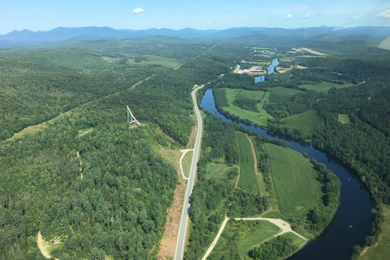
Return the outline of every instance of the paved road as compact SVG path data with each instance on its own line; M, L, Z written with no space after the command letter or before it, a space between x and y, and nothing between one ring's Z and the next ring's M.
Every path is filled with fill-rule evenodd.
M191 196L194 183L196 169L196 165L198 160L199 151L202 132L202 125L203 123L201 117L196 100L195 94L197 90L203 87L204 85L199 88L195 89L191 94L196 112L198 123L198 128L193 156L190 172L189 178L187 182L187 188L185 198L183 205L182 213L181 218L175 251L174 260L183 260L185 246L186 238L188 223L189 215L188 217L189 201L189 197Z

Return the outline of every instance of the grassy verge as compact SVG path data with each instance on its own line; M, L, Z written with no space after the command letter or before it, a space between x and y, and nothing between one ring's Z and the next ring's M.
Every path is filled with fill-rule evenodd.
M251 192L256 193L260 192L259 184L255 173L254 164L254 158L251 145L249 140L248 140L247 136L241 133L237 133L238 140L240 152L240 178L238 184L238 186L247 191Z
M193 151L190 151L186 153L182 160L182 164L184 175L187 177L189 177L191 165L193 155Z
M377 244L367 250L367 251L364 255L359 258L361 260L382 260L389 259L390 253L390 206L388 205L383 205L383 213L385 221L382 225L382 234L379 236Z
M308 134L312 134L321 122L321 120L315 110L309 110L299 114L293 115L289 117L282 119L282 121L286 123L289 126L293 128L301 130L303 133Z
M272 178L276 193L280 210L283 215L290 217L299 217L307 215L315 207L321 203L322 192L320 182L317 180L318 174L313 168L312 164L304 157L300 154L290 149L270 144L265 144L265 148L270 158L270 174Z

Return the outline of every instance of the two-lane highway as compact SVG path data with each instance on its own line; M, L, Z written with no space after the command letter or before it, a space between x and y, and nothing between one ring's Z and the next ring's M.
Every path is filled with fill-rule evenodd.
M199 152L202 133L202 119L198 107L196 99L196 91L204 86L204 85L196 89L191 93L197 117L198 123L198 129L195 144L191 167L184 201L179 229L176 246L174 258L176 260L183 260L185 246L189 215L188 216L189 203L189 199L192 193L194 182L196 170L196 166L198 159Z

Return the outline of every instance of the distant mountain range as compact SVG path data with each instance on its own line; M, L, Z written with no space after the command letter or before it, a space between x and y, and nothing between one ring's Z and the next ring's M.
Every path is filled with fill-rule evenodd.
M87 39L87 40L110 37L119 38L147 37L156 36L163 36L178 37L193 40L199 40L220 41L232 38L260 34L274 36L310 36L330 33L340 35L361 34L375 36L381 36L385 37L390 36L390 27L351 27L345 28L327 27L323 26L318 27L290 29L276 28L254 27L248 27L232 28L224 30L198 30L187 28L179 30L165 29L132 30L130 29L118 30L108 27L90 27L70 28L60 27L47 31L40 31L34 32L26 29L21 31L16 30L4 35L0 35L0 46L5 46L26 45L36 43L50 43L64 41L73 41Z

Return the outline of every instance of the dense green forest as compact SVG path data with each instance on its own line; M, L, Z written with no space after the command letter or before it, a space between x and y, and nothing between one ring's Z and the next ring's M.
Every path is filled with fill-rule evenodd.
M189 113L193 108L190 93L194 84L202 84L227 71L226 61L222 58L206 55L200 56L211 44L181 44L174 39L159 39L171 47L161 56L168 57L176 47L175 54L180 56L180 62L189 61L181 68L173 71L171 63L174 57L156 61L161 65L143 64L150 56L143 58L132 49L113 50L109 53L72 49L2 54L0 61L3 73L0 80L2 94L1 111L2 139L6 139L28 126L46 122L29 133L22 134L0 143L0 160L2 181L0 185L0 259L44 259L37 246L37 235L39 230L46 241L57 241L51 255L60 259L104 259L105 255L116 259L149 259L158 253L158 245L163 234L167 211L171 204L178 177L175 169L152 150L144 131L140 129L149 123L155 123L166 135L159 136L156 142L164 146L171 142L184 146L188 142L193 121ZM130 128L126 120L126 104L130 107L133 113L143 125ZM107 42L91 41L89 48L103 51ZM124 60L125 52L136 64ZM129 88L141 80L145 80L134 88ZM180 44L184 54L176 50Z

